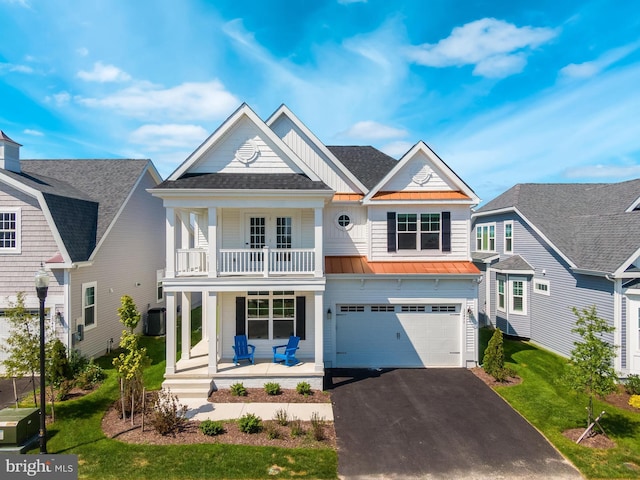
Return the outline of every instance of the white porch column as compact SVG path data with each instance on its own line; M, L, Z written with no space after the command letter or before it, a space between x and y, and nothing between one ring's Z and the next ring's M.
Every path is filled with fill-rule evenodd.
M614 313L613 326L615 327L614 334L614 345L622 346L622 304L624 297L622 290L622 278L613 278L614 287L613 291L614 295ZM622 349L618 347L614 361L614 367L617 372L622 372ZM627 363L626 369L628 370L632 367ZM631 357L627 356L628 360Z
M191 236L189 231L190 221L190 215L188 211L180 211L179 215L180 221L180 248L187 249L191 248Z
M166 231L165 235L166 241L166 270L165 274L167 278L175 278L175 263L176 259L175 238L175 213L174 208L168 207L166 210Z
M203 304L206 300L207 305L206 312L206 318L208 337L208 374L215 374L217 371L217 330L216 326L217 308L217 292L205 292L203 295Z
M191 341L191 311L192 307L191 302L191 292L182 292L181 313L181 349L182 353L181 358L185 360L190 359Z
M217 277L217 244L218 240L217 235L217 208L213 207L208 207L208 259L208 277L213 278Z
M177 333L176 310L176 300L174 292L165 292L166 310L166 374L174 374L176 371Z
M323 292L315 292L314 299L314 326L315 350L314 354L315 362L315 371L320 372L324 371L324 361L323 357L324 349L323 335L324 331L324 313Z
M208 330L207 328L208 324L206 320L207 318L207 292L202 291L200 295L201 305L201 324L202 340L208 339Z
M324 267L323 242L323 208L314 208L314 238L315 260L315 268L314 277L323 277Z

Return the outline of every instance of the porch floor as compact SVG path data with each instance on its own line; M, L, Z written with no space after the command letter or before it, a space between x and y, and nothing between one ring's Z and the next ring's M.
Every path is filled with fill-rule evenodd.
M255 364L251 364L246 360L241 361L237 367L230 358L223 358L218 361L217 369L217 373L212 375L208 374L208 355L201 355L186 359L182 359L177 362L176 367L176 373L171 376L179 376L182 374L188 376L201 375L210 378L223 377L227 376L231 377L242 376L274 376L278 377L285 376L295 376L316 374L323 375L323 372L316 372L314 363L312 359L299 358L300 362L296 365L292 366L286 366L282 363L273 363L272 358L255 358Z

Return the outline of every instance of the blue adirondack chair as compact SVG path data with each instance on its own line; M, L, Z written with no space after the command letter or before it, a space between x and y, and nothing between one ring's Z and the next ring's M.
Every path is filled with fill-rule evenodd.
M254 359L255 345L248 344L246 335L238 335L234 337L234 341L235 345L233 346L234 352L233 363L238 366L239 360L246 359L250 360L251 364L254 364Z
M294 336L290 336L288 343L284 345L273 346L273 362L278 363L284 361L286 366L291 366L295 365L299 362L295 355L296 350L298 350L298 345L301 337ZM277 351L282 348L285 350L281 353Z

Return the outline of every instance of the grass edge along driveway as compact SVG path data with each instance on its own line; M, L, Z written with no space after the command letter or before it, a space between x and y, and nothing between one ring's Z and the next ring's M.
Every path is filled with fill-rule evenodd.
M579 469L582 474L591 479L640 478L640 414L618 408L594 398L594 411L599 412L603 410L607 412L601 423L610 438L615 441L617 446L611 449L596 449L580 446L562 435L563 431L572 428L585 428L588 397L570 390L561 380L567 360L562 357L523 341L518 341L504 338L505 361L514 368L523 381L520 385L494 388L506 401L532 424L566 457ZM485 347L491 334L487 329L481 329L481 342Z
M79 458L79 478L95 479L220 479L290 478L294 476L298 478L337 479L337 453L330 449L294 449L213 444L159 446L126 444L115 439L106 438L101 429L101 421L105 411L118 397L118 382L109 357L101 357L97 362L106 370L108 377L99 389L82 398L56 404L56 422L48 426L48 452L56 454L77 454ZM164 375L164 338L143 337L142 341L153 361L152 365L145 373L145 384L148 389L159 389ZM274 464L282 469L281 473L268 475L269 470ZM36 448L30 453L38 453Z

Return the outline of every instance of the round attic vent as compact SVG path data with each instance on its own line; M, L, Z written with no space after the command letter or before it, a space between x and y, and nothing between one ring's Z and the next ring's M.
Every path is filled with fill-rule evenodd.
M239 161L246 164L253 162L257 158L259 154L259 150L257 144L253 139L249 139L249 140L239 147L235 154L235 158Z
M422 186L429 182L433 174L433 172L426 165L418 172L412 177L412 181L416 184Z

